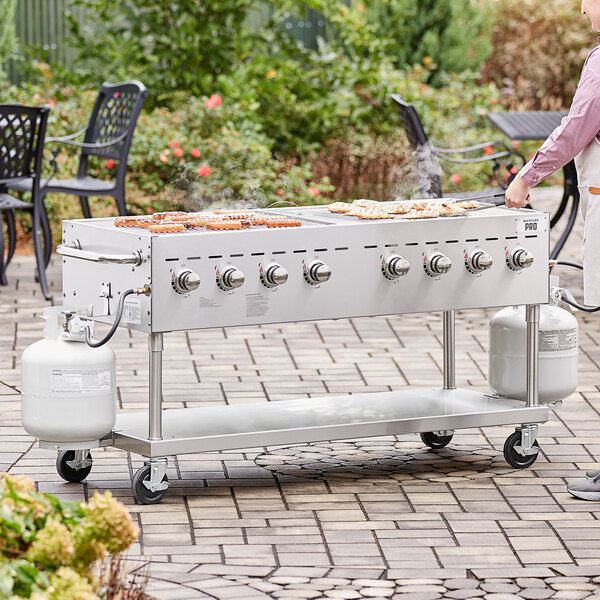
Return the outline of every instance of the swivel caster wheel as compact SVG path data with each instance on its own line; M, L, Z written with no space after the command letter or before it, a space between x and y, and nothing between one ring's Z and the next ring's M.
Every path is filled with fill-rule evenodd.
M529 467L535 462L538 457L539 452L537 451L531 454L524 455L515 448L521 446L522 437L520 431L516 431L506 439L503 452L506 462L511 466L515 468L522 469ZM536 440L534 441L532 446L539 451L539 446Z
M66 481L72 483L80 483L88 476L92 468L92 457L89 451L84 455L85 451L81 452L72 450L60 451L56 461L56 468L60 477ZM80 452L80 456L76 456L76 452Z
M135 499L141 504L147 505L160 503L165 496L168 490L168 476L164 475L160 484L159 485L165 485L164 489L153 490L148 487L151 483L151 465L145 465L136 472L132 481L132 489Z
M453 432L448 435L440 435L435 432L424 432L420 434L421 439L425 445L432 449L441 449L447 446L453 438Z

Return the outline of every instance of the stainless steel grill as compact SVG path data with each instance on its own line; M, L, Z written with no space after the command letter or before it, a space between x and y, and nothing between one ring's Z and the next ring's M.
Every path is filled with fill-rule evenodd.
M115 227L113 218L64 221L63 233L63 286L65 303L91 307L94 320L112 324L118 298L128 288L150 286L150 295L127 297L122 325L149 334L150 363L149 412L120 414L114 433L98 445L112 445L148 456L153 469L145 488L161 499L167 487L162 482L165 455L212 450L412 432L436 432L437 437L450 437L454 429L484 425L521 424L524 453L534 454L536 424L548 420L548 407L539 405L537 394L537 333L540 305L548 302L549 223L546 213L492 207L451 217L416 220L361 221L345 215L330 213L325 206L256 211L302 220L302 227L280 229L263 227L231 231L190 230L179 233L152 233L143 229ZM422 312L444 311L444 380L441 389L351 395L250 405L162 411L161 366L163 332L228 326ZM455 389L454 364L454 310L528 304L528 402Z

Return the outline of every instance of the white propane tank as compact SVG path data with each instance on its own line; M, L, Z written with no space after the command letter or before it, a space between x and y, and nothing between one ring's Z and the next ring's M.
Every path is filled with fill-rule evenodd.
M86 344L82 331L71 333L60 325L68 311L62 307L48 307L43 310L43 317L46 321L43 339L27 347L22 355L21 382L22 423L26 431L43 442L59 445L68 449L97 447L99 439L112 431L116 418L115 358L112 349L106 345L98 348L91 348Z
M578 339L578 322L572 314L556 305L557 298L551 294L551 304L540 306L539 341L539 395L540 403L549 403L563 400L575 391L577 383ZM489 329L490 346L489 351L489 381L491 389L499 395L523 400L527 399L526 374L526 319L524 306L503 308L491 318Z

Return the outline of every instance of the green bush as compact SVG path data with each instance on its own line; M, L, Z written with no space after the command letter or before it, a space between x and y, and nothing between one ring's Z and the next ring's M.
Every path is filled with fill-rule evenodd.
M175 91L198 97L217 93L246 107L257 106L252 119L273 142L272 153L286 158L318 151L323 143L348 131L368 128L378 135L391 131L389 115L380 110L387 102L386 96L402 81L402 70L424 62L428 63L427 81L442 84L442 71L461 72L478 67L489 52L489 40L486 34L490 12L484 0L369 0L350 8L341 0L266 0L258 4L245 0L182 0L166 3L143 0L134 3L115 0L74 0L75 5L86 5L86 22L71 21L76 48L79 54L77 81L97 85L103 80L139 78L149 87L148 108L158 105L172 107ZM300 18L308 8L320 13L329 24L329 41L319 39L317 49L308 49L288 34L280 24L293 17ZM260 27L250 27L251 16L262 8L263 22Z
M577 85L583 63L587 54L596 44L595 34L591 32L588 19L580 14L580 0L554 0L550 10L547 0L503 0L496 17L492 33L493 52L481 69L485 82L494 82L503 92L502 102L508 109L523 110L561 110L569 107Z
M124 506L112 498L110 491L102 495L96 493L88 503L78 503L59 499L52 495L35 492L34 483L25 477L16 477L5 474L0 480L0 597L10 600L34 599L39 600L97 600L104 597L101 580L92 569L93 564L111 554L115 555L128 548L137 539L138 531Z
M426 63L431 65L428 82L440 86L442 73L459 73L471 70L477 70L492 51L489 33L493 12L489 3L471 0L364 0L357 4L372 26L379 41L380 50L392 58L395 66L399 68Z
M74 47L79 55L75 75L81 80L98 85L104 80L142 79L152 93L149 102L168 102L171 90L185 90L194 95L206 94L211 90L215 76L229 71L237 62L250 53L259 39L245 23L247 14L254 4L251 0L214 0L210 1L182 0L175 2L157 2L153 0L137 0L133 2L118 0L73 0L72 5L84 7L86 18L83 23L71 16L70 21Z

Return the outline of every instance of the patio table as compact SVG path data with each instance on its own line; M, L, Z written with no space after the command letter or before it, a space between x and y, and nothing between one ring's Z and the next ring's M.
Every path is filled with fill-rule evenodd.
M487 112L487 117L495 126L512 140L544 140L560 125L561 119L568 113L557 111L510 111L506 112ZM553 228L563 215L571 198L571 207L566 228L557 242L550 255L550 259L556 259L567 240L573 228L578 210L580 199L577 183L577 174L574 159L563 167L564 181L563 197L557 210L551 219L550 224Z

